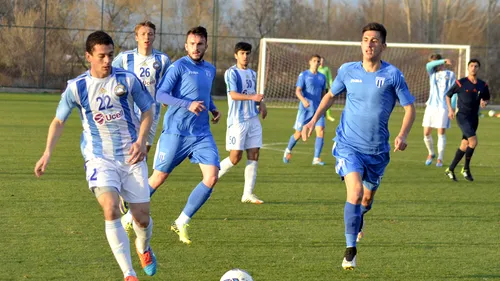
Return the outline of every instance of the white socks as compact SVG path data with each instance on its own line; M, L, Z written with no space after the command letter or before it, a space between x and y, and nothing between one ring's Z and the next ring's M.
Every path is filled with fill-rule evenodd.
M140 227L134 220L133 223L134 230L137 238L135 244L137 248L138 251L142 254L148 250L150 246L150 241L152 236L153 222L151 216L149 219L149 225L145 228Z
M428 150L430 156L435 154L434 152L433 141L432 135L427 135L429 136L424 136L424 142Z
M183 212L181 212L181 213L177 219L176 219L175 223L179 226L186 224L188 224L190 221L192 219Z
M256 179L257 173L258 162L254 160L247 160L247 164L245 168L245 174L244 195L248 195L253 194L253 190L255 186Z
M125 277L126 276L137 276L132 266L130 251L130 244L127 234L122 225L120 219L117 219L112 221L105 221L105 231L108 242L113 253Z
M438 154L438 160L443 160L446 143L446 135L439 135L438 133L438 142L437 146Z
M221 178L228 170L234 166L230 160L229 157L227 157L221 161L220 164L220 168L218 176L218 178Z

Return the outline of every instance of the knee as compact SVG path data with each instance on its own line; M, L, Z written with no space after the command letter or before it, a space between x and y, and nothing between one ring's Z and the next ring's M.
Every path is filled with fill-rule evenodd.
M373 202L373 196L369 195L364 195L362 199L362 200L361 204L366 207L370 208Z
M203 178L203 182L207 187L212 188L214 187L218 180L218 176L216 175L212 175Z
M114 220L119 219L121 215L118 202L110 202L103 204L102 207L105 220Z
M139 215L135 216L134 218L137 224L142 228L146 228L149 226L150 220L149 212L140 212Z
M239 153L235 155L230 155L230 160L233 165L237 165L241 160L242 159L242 155L243 154Z
M320 138L323 138L324 136L324 130L322 127L316 131L316 136Z
M478 143L479 142L475 139L470 140L468 142L468 146L474 149L477 145Z
M169 174L168 173L160 172L156 170L155 170L149 179L149 183L151 187L156 189L158 187L165 182L165 181L168 177Z

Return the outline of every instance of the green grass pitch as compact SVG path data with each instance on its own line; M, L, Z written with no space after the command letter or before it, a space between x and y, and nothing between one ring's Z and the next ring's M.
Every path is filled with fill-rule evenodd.
M351 272L343 272L341 265L345 244L343 218L345 188L334 171L334 159L331 155L332 140L337 122L328 122L322 159L328 164L323 167L311 167L314 140L297 143L290 165L282 164L282 152L291 133L296 110L272 108L263 124L265 145L261 152L255 193L266 202L259 206L239 203L243 187L244 160L219 181L210 199L190 223L191 246L182 245L168 227L182 209L191 190L202 179L199 167L186 161L179 166L152 199L152 214L154 221L154 235L152 245L158 260L158 271L155 277L146 277L133 250L133 264L141 280L217 281L226 270L238 267L248 270L256 281L329 280L458 280L462 281L500 280L500 129L500 118L481 118L478 134L479 144L472 161L471 170L476 180L471 184L458 175L459 182L453 183L444 176L444 168L423 165L427 153L423 143L420 110L409 138L407 151L391 153L391 161L376 197L373 209L366 217L365 238L358 245L358 268ZM79 145L81 129L78 113L74 111L54 152L46 174L40 180L33 176L34 165L44 150L48 126L55 113L59 96L34 94L0 94L0 222L0 280L121 280L122 275L106 241L102 213L85 180ZM222 158L227 156L225 149L225 123L226 103L219 100L218 105L224 114L224 121L211 127ZM445 164L450 163L462 135L453 121L453 127L448 131ZM399 108L390 121L390 130L395 137L401 124L402 112ZM338 121L340 111L334 111Z

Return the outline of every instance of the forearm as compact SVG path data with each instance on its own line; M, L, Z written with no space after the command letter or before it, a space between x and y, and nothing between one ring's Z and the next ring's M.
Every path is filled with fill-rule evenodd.
M47 139L46 143L46 147L44 153L44 154L49 155L51 155L54 148L61 135L64 128L64 122L56 118L54 118L49 127Z
M256 94L252 95L249 95L238 93L234 91L231 91L230 94L232 100L236 101L240 101L253 100L252 97Z
M178 106L180 107L189 108L191 101L181 99L174 97L166 92L163 91L159 91L156 96L156 100L157 102L171 106Z
M297 89L296 91L296 95L299 100L304 104L308 102L307 101L302 94L302 93L301 89Z
M413 104L409 104L409 105L404 106L405 112L401 129L398 135L407 138L408 135L411 129L413 124L416 117L416 112L415 108Z
M334 98L333 94L330 93L332 92L328 92L328 93L324 95L317 110L316 111L312 119L314 122L315 123L319 120L332 105L334 100Z
M452 108L451 102L451 98L449 96L445 96L446 100L446 103L449 111L450 111L454 110Z
M153 114L151 109L141 113L141 122L138 137L136 142L141 143L146 143L149 132L153 122Z

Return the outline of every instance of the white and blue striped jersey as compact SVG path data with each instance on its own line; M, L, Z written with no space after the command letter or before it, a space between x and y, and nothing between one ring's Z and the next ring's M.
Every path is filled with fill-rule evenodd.
M445 63L445 60L438 60L427 63L426 68L428 72L429 76L430 88L429 97L426 103L427 106L438 108L442 108L447 110L446 95L447 91L452 87L456 80L456 77L453 71L448 70L434 71L435 67Z
M136 75L122 69L113 67L110 75L105 78L96 78L91 76L89 71L69 81L66 89L62 94L56 113L56 118L65 122L74 107L78 108L83 128L80 145L83 156L86 161L95 158L101 158L119 161L127 161L130 156L128 152L131 146L137 139L140 126L140 121L133 111L134 102L142 112L149 110L154 102L151 96Z
M227 89L228 105L229 107L227 121L227 126L244 122L258 115L259 113L256 102L252 100L246 100L236 101L231 98L230 92L233 91L242 94L252 95L256 94L256 72L250 69L240 69L235 65L226 70L224 77Z
M170 66L171 62L170 58L165 54L157 50L153 49L151 55L147 56L139 54L137 48L132 50L126 51L121 53L116 56L112 63L113 67L118 67L132 72L136 74L151 94L154 100L156 93L156 88L166 72L166 69Z

